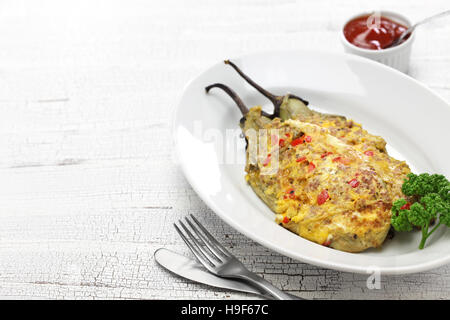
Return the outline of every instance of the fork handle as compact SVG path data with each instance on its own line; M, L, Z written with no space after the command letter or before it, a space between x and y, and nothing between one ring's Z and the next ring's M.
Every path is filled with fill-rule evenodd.
M245 280L252 285L272 296L276 299L281 300L305 300L300 298L293 295L288 294L282 291L263 278L249 271L235 276L241 279Z

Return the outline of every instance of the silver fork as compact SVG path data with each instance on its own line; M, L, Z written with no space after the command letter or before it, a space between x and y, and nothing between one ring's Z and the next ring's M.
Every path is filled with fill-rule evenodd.
M254 273L249 271L243 264L219 243L193 215L190 215L185 219L190 228L190 230L181 219L178 222L181 228L174 224L176 230L197 259L208 271L220 277L227 278L240 279L262 290L277 299L284 300L303 300L299 298L283 292L264 279ZM196 236L190 231L192 230ZM184 233L180 230L183 229Z

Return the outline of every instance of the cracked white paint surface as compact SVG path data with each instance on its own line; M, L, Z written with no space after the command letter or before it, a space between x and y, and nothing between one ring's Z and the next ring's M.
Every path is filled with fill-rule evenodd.
M345 18L359 11L384 8L401 12L415 20L448 7L446 0L429 1L425 6L423 1L289 1L252 0L245 3L236 0L224 1L75 1L71 4L51 0L38 5L30 1L26 6L17 1L2 1L0 7L0 298L41 298L58 299L251 298L247 295L214 289L175 277L157 266L152 252L163 246L188 255L187 249L172 228L172 222L192 212L249 267L283 289L308 298L448 299L450 295L450 266L414 275L383 277L380 290L367 290L366 276L339 272L299 263L270 251L247 239L226 225L207 208L189 186L172 157L169 119L178 94L189 79L219 60L253 51L280 48L294 49L311 48L341 52L337 31ZM443 31L430 33L430 26L418 31L411 62L411 74L450 100L449 24L436 24Z

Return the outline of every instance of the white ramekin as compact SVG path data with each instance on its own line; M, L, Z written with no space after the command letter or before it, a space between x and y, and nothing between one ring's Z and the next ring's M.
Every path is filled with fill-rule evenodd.
M394 47L380 50L373 50L360 48L354 45L347 40L344 35L344 28L349 21L361 16L373 14L373 12L366 12L368 13L363 13L353 16L344 23L341 32L341 40L346 52L365 57L376 61L397 69L402 72L407 73L409 68L411 49L414 38L414 31L406 41ZM407 27L411 27L411 22L405 16L389 11L380 11L381 16L386 17L402 24Z

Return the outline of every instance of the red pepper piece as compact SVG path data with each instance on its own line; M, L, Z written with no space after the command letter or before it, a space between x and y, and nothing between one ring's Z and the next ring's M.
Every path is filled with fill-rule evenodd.
M285 216L282 221L284 224L285 222L285 224L290 222L290 218L286 216Z
M300 144L303 144L304 142L304 140L302 136L301 138L299 138L292 140L291 144L292 146L296 146Z
M320 205L324 204L329 198L329 194L328 194L327 190L324 189L317 197L317 204Z
M292 188L289 189L285 192L288 193L288 197L291 199L295 199L296 195L295 197L295 190Z
M369 150L370 151L365 151L364 154L368 156L373 156L374 154L374 152Z
M282 147L285 145L285 140L283 139L279 139L279 146Z
M410 210L411 205L409 202L407 203L400 208L402 210Z
M355 178L356 179L352 179L347 183L353 188L355 188L359 186L360 182Z
M308 143L310 143L312 141L312 137L310 136L306 136L304 140Z
M316 167L314 164L314 163L311 162L310 164L309 162L308 171L309 172L313 171Z
M296 162L302 162L306 160L306 157L304 156L298 158L297 157Z

